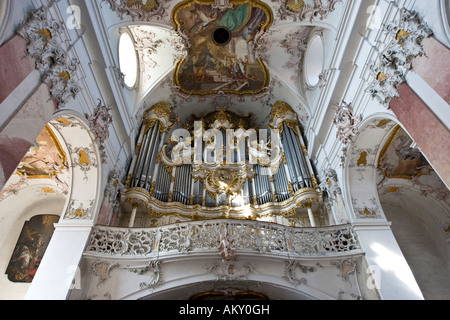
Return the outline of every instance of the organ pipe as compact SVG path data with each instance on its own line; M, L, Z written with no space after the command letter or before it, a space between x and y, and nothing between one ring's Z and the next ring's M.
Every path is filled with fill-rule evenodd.
M283 155L283 163L277 163L278 171L273 174L272 169L261 162L252 166L248 162L253 142L253 131L234 131L233 136L227 136L226 130L234 127L231 122L225 126L221 125L216 128L211 125L209 127L217 130L214 138L215 146L214 155L217 161L215 167L204 158L200 165L210 165L212 169L201 169L215 171L232 166L251 171L251 175L244 176L240 181L239 190L235 190L228 194L221 192L213 192L210 184L208 187L210 191L206 192L207 176L198 176L198 163L181 165L170 164L171 153L168 149L163 161L159 156L172 135L166 130L169 120L151 115L141 130L138 142L139 150L133 157L129 172L131 186L145 189L152 192L151 196L163 202L177 202L187 205L198 205L210 207L216 206L220 203L236 206L252 204L259 205L274 202L282 202L293 196L300 189L314 187L313 171L311 162L303 151L303 138L298 126L292 130L292 123L280 117L290 113L280 113L272 119L271 129L282 129L280 149ZM202 139L197 142L203 146L203 156L206 156L206 141ZM232 147L228 154L223 153L228 145ZM264 138L260 131L259 140L256 134L257 142ZM232 200L237 193L241 196ZM245 130L243 126L238 127Z

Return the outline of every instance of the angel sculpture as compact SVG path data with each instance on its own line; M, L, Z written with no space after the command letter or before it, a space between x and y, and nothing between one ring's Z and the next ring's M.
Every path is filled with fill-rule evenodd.
M234 253L235 250L234 245L235 241L230 242L228 237L226 235L222 234L220 236L220 240L217 247L222 258L222 262L225 263L228 261L235 261L237 257Z

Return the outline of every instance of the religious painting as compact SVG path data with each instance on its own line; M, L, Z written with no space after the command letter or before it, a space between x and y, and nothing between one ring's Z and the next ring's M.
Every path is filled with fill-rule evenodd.
M34 217L29 221L25 222L24 226L20 235L6 271L9 280L18 283L31 283L37 271L55 229L53 225L59 221L59 216L53 215L39 215Z
M174 78L175 83L183 93L202 95L222 92L241 95L261 92L270 82L268 71L261 59L256 59L253 51L255 37L259 31L266 32L271 25L273 19L271 9L260 1L230 1L228 6L224 7L218 6L215 1L207 0L188 0L177 5L173 12L173 20L176 30L182 32L188 40L190 46L187 57L182 58L176 67Z

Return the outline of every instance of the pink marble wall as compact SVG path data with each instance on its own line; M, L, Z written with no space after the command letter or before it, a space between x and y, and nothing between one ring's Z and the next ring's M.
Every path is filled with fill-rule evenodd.
M15 36L0 47L0 102L1 104L34 69L34 63L33 59L25 57L26 49L26 41L19 36Z
M409 86L406 82L399 86L400 98L391 100L390 106L392 110L421 150L435 170L447 186L450 187L450 132L420 98Z
M446 102L450 104L450 50L448 49L433 37L431 37L424 40L422 44L423 44L426 56L414 59L413 66L414 71L424 79Z

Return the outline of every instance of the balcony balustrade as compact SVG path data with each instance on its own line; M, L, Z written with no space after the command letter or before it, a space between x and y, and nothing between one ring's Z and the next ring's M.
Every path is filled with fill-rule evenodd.
M351 225L346 225L317 228L295 228L266 222L243 220L209 220L205 221L194 221L153 228L118 228L98 226L93 229L85 254L90 256L109 257L141 257L150 258L154 256L160 257L183 254L195 254L218 253L218 244L225 238L235 254L264 254L293 259L298 258L309 258L332 257L358 254L362 252L358 239Z

